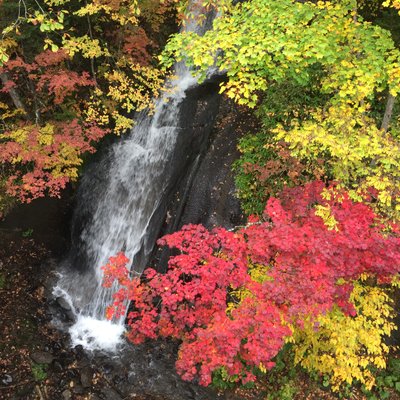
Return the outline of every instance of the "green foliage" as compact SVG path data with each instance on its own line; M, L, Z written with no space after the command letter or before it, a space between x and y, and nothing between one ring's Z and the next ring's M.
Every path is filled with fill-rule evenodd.
M44 381L47 377L47 371L46 373L47 368L47 364L33 363L31 365L31 370L34 380L38 382Z
M33 229L31 228L28 229L22 232L22 237L26 238L30 238L33 234Z
M213 370L212 379L212 386L213 386L218 389L224 390L234 388L238 379L238 377L233 375L233 376L229 375L225 367L220 367L220 368L214 371Z
M369 391L364 386L363 391L366 395L368 400L390 399L392 393L396 393L400 394L400 358L390 357L387 363L387 368L383 370L377 372L376 381L376 385L373 391Z
M278 390L273 393L269 393L266 398L266 400L293 400L298 391L298 390L295 385L294 381L287 379L283 379L287 382L282 382L282 384Z
M163 60L166 66L171 65L171 56L186 60L198 69L200 76L205 77L207 68L215 63L220 70L227 71L228 82L221 85L221 92L225 92L239 103L255 107L258 97L257 92L266 90L271 82L283 82L291 79L301 85L305 85L310 82L309 68L319 64L325 76L321 81L321 87L324 93L331 95L334 102L349 102L354 104L373 97L376 90L381 91L389 85L394 96L399 89L399 72L397 68L399 55L388 32L380 28L357 19L353 13L356 8L356 1L308 2L302 3L292 0L277 1L265 0L237 3L215 20L213 29L201 37L193 33L186 32L174 37L167 46Z
M240 158L233 165L234 171L236 172L235 181L238 196L241 200L241 207L246 214L255 214L260 215L263 211L268 197L264 183L260 181L258 173L248 167L255 165L264 165L269 160L275 158L275 151L268 146L268 141L269 137L263 134L257 135L249 135L240 140L239 149L242 154Z
M262 101L257 109L256 114L263 126L263 130L255 134L250 134L241 139L238 146L241 153L241 158L234 163L235 181L242 207L246 214L255 214L260 215L263 211L266 200L280 192L286 185L291 186L301 184L312 178L320 178L327 173L326 167L322 168L318 161L312 160L306 160L302 163L290 155L287 144L281 142L277 142L271 130L279 124L290 126L291 121L296 118L304 119L312 110L326 102L327 98L311 86L304 87L293 82L285 82L280 84L274 82L263 95ZM319 81L318 72L315 70L313 81Z
M299 371L294 363L293 356L292 345L287 343L274 359L275 365L273 369L263 378L268 380L268 392L266 400L293 400L298 391L298 381Z

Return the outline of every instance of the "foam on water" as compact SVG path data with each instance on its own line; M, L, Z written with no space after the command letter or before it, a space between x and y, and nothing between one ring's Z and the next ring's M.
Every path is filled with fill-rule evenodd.
M85 349L90 351L97 350L102 350L114 352L123 341L124 325L106 320L101 320L88 316L78 315L77 322L69 329L73 346L82 345Z

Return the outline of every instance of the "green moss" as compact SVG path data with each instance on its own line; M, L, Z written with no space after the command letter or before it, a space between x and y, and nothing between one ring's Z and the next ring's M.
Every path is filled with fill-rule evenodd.
M47 366L44 364L32 363L31 366L31 370L34 380L38 382L45 380L47 377L47 371L46 373Z

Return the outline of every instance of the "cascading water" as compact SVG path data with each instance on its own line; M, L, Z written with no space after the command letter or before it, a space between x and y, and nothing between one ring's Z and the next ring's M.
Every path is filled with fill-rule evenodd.
M80 344L90 350L98 348L108 350L115 349L124 330L123 318L118 321L106 321L105 310L112 300L112 294L116 288L106 289L102 286L102 272L100 267L106 264L109 258L122 250L133 263L132 273L141 274L154 243L155 237L148 237L153 217L159 207L163 194L168 189L171 178L170 164L174 154L180 129L177 125L181 105L187 89L196 84L196 80L185 65L180 63L175 66L175 79L168 83L169 90L157 101L153 115L140 117L128 138L113 145L105 157L83 178L79 195L80 201L78 208L91 210L80 234L80 250L83 254L89 271L63 272L54 292L55 296L62 296L67 300L76 316L76 322L70 329L71 338L74 345ZM188 24L186 29L199 30L193 22Z

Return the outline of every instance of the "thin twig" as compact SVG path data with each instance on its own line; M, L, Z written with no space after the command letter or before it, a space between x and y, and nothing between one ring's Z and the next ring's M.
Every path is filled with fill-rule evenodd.
M13 385L5 386L0 386L0 390L4 390L17 387L20 386L25 385L25 384L33 382L33 380L26 380L28 381L24 381Z
M40 398L40 400L45 400L45 399L40 389L39 385L36 385L35 388Z

